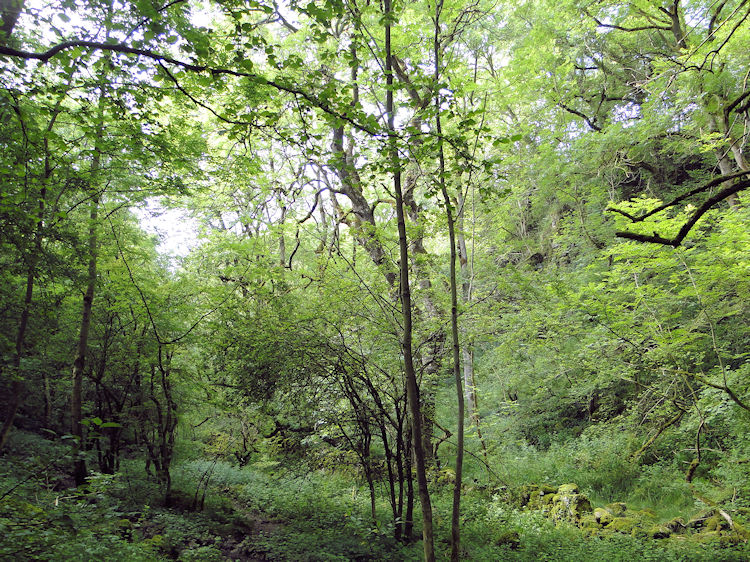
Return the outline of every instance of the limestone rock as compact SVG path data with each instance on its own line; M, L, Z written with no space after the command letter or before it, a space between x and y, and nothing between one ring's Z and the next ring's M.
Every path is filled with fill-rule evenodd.
M615 502L606 505L605 509L615 517L623 516L627 509L625 502Z
M578 494L579 492L579 487L573 483L565 484L558 486L557 493L561 495L565 495Z
M639 524L638 520L632 517L616 517L604 528L608 531L626 534L630 534Z
M650 528L647 533L650 538L657 539L662 539L669 538L672 533L666 526L659 525L655 525Z
M595 508L593 514L593 515L596 520L600 525L605 526L612 522L613 516L611 512L606 509L602 508Z
M573 484L567 484L559 487L556 494L552 497L552 504L549 513L551 518L557 523L565 521L575 523L579 523L584 514L591 513L592 509L590 501L585 495L579 493L579 489L577 485Z

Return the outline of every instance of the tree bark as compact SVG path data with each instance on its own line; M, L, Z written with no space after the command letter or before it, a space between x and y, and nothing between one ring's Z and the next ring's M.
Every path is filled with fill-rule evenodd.
M9 40L20 14L24 7L24 0L0 0L0 18L2 22L0 26L0 44L5 43Z
M464 449L464 427L465 405L460 362L460 342L459 344L457 281L456 262L457 258L455 226L452 207L446 184L445 158L441 117L441 99L438 87L435 91L436 126L439 164L438 181L444 201L449 236L450 254L450 269L449 278L451 298L451 327L453 370L456 386L457 408L457 446L451 524L451 562L457 562L460 558L460 511L462 476ZM434 56L434 83L438 85L440 77L440 17L442 9L442 0L438 0L435 5L433 50Z
M408 402L411 415L412 433L412 440L415 456L418 487L423 519L423 545L426 562L435 561L432 512L425 467L425 456L423 447L419 393L413 361L411 294L409 284L409 265L408 244L406 235L404 205L401 181L401 169L395 133L395 118L393 92L393 58L391 46L391 0L384 0L385 44L386 64L385 68L386 78L386 110L388 121L390 158L393 171L393 184L396 201L397 222L399 237L400 275L400 287L403 321L402 350L404 358L404 368Z
M83 446L82 403L82 381L88 344L88 340L97 274L98 234L98 215L99 197L98 192L91 198L90 209L90 218L88 242L89 258L86 290L83 299L83 303L76 356L73 364L72 373L71 412L71 433L76 439L74 466L73 476L77 485L84 484L87 473L85 462L80 454ZM96 150L91 169L93 179L95 179L100 166L100 153Z

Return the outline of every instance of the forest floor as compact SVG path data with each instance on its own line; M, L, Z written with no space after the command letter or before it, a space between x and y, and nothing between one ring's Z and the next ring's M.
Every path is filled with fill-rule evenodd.
M164 506L156 484L145 473L142 462L125 461L117 475L92 474L86 488L62 489L68 481L63 447L32 435L18 434L8 452L0 457L0 559L36 560L221 561L275 562L418 561L423 557L420 540L406 544L395 541L389 524L390 508L386 501L378 499L376 522L369 516L369 494L352 472L316 470L268 460L242 468L220 460L192 460L177 463L173 470L174 494L170 507ZM462 547L464 561L633 561L639 560L728 562L750 560L750 549L745 540L732 540L717 519L715 532L691 530L678 536L650 535L637 525L626 532L603 532L591 521L584 527L555 521L532 503L545 501L533 489L500 491L467 484L462 502ZM436 484L432 490L438 559L448 559L451 486ZM639 506L640 518L648 511Z

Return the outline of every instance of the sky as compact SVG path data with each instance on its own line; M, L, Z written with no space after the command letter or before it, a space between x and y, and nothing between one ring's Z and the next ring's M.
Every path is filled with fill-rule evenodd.
M181 209L172 209L164 207L157 198L149 198L142 207L135 208L134 212L139 219L142 228L148 233L158 235L160 242L157 249L161 254L176 258L184 257L199 244L197 223L194 218L189 217L186 211Z

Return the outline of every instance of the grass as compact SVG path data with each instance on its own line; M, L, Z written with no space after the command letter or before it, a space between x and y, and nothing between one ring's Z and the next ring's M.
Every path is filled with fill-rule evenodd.
M171 509L160 505L158 489L146 478L142 463L128 460L119 476L93 475L86 491L54 490L64 479L64 466L56 464L66 450L58 443L20 433L7 454L0 461L0 537L0 558L83 560L104 559L141 560L222 560L241 558L317 562L383 560L421 560L421 543L396 544L389 525L390 508L381 496L377 503L377 520L370 519L368 491L349 474L298 467L294 470L278 461L265 459L242 468L223 461L187 460L174 466L173 477L177 505ZM746 544L729 548L686 540L644 540L625 535L586 539L576 527L555 526L539 512L520 511L507 503L507 489L493 493L480 486L467 485L462 501L462 547L464 560L489 561L686 560L726 561L750 559ZM619 443L593 438L539 452L527 447L505 448L503 456L494 451L495 465L509 485L543 482L576 481L584 490L588 485L595 503L614 499L659 506L663 513L683 509L681 482L664 467L654 466L617 479L611 477L623 462L612 455ZM452 486L435 485L432 490L437 558L448 559ZM197 486L207 484L203 510L189 511ZM666 474L675 484L671 488L664 479Z

